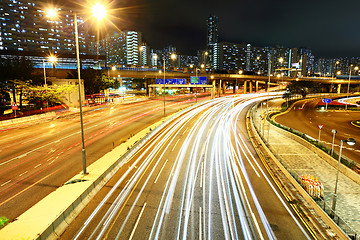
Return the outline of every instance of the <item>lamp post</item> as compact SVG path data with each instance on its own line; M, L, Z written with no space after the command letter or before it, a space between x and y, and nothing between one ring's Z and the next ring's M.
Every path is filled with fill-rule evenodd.
M337 61L336 61L334 65L334 68L332 72L332 77L334 80L334 74L336 70L336 65L337 65L341 62Z
M333 153L334 143L336 132L337 134L337 130L333 129L332 128L333 137L332 144L331 154L330 154L332 157Z
M99 56L99 45L100 33L100 29L99 24L102 19L105 18L106 14L106 10L104 6L100 3L99 2L94 5L93 5L91 10L93 15L97 20L97 26L96 24L97 30L97 60L99 64L99 68L100 67Z
M348 82L347 95L347 100L349 96L350 81L351 77L351 69L353 65L351 64L349 68L349 78ZM357 66L353 69L356 71L359 69ZM348 106L347 102L345 106L346 108L347 111L347 104Z
M43 64L44 78L44 84L45 88L47 85L46 80L46 76L45 63L45 59L43 59Z
M338 185L339 170L341 161L341 157L342 153L343 142L345 142L349 145L351 146L355 145L356 141L352 138L348 138L347 140L341 140L340 152L339 154L338 165L336 179L335 187L333 196L332 207L332 216L335 212L336 204L337 184Z
M164 117L166 116L165 113L166 115L165 104L165 78L166 80L165 75L165 71L166 73L165 68L165 57L164 55L163 62L164 78L164 84L163 82L164 88L163 92L164 106ZM171 55L171 59L174 60L176 59L176 54L172 53Z
M79 100L80 118L81 128L82 148L83 171L83 175L87 175L86 168L86 156L85 151L84 134L83 119L82 108L81 89L81 83L80 64L79 51L78 34L77 19L77 15L78 14L74 13L74 22L75 32L76 52L77 63L78 81L78 86Z

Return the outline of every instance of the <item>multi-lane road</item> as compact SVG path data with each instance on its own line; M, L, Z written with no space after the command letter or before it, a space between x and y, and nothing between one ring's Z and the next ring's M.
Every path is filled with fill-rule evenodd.
M321 142L331 148L333 137L332 129L338 130L335 136L335 145L334 150L339 152L340 144L340 140L345 140L349 138L353 138L356 140L356 144L350 147L345 144L343 146L343 154L354 161L360 164L360 128L352 125L350 121L360 120L360 112L348 111L318 111L316 107L320 99L314 99L308 100L301 101L295 104L291 111L283 115L278 116L275 120L280 123L291 128L295 129L312 137L315 139L319 139L319 130L318 125L323 125L320 135Z
M0 137L0 216L5 216L11 221L82 170L80 122L78 113L59 118L35 124L30 123L9 129L2 129ZM87 164L89 165L134 134L155 122L159 121L163 116L163 102L161 97L160 99L121 105L110 105L91 108L84 113L84 118L86 153ZM195 99L191 96L179 96L166 99L166 114L171 114L194 103Z
M153 133L152 137L138 150L131 153L121 164L121 168L101 190L61 236L62 239L311 239L310 235L295 216L266 171L249 140L245 124L247 110L255 102L259 100L259 95L241 95L243 96L221 98L200 104L181 113L162 128Z

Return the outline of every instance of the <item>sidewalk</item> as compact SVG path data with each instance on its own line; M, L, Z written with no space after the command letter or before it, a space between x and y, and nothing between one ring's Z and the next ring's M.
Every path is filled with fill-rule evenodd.
M263 138L267 141L269 141L269 148L279 159L279 160L290 173L294 176L300 176L308 174L318 178L324 184L324 199L328 208L331 208L336 178L337 169L330 164L322 158L320 156L323 154L318 154L292 138L295 138L289 134L291 134L266 122L264 127L262 123L261 129L261 133L265 132ZM360 233L360 201L358 196L360 195L360 184L352 180L344 174L340 172L339 177L337 193L336 210L336 214L350 226L355 232ZM254 120L258 127L260 122L259 116L260 112L256 112ZM335 167L337 161L333 158L334 163Z

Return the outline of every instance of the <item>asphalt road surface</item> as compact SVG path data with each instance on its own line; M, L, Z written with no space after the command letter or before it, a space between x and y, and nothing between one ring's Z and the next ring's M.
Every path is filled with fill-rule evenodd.
M335 141L334 150L339 153L340 147L340 141L350 138L354 138L357 143L353 146L349 146L344 143L343 146L343 150L342 154L354 161L360 164L360 128L352 125L350 121L360 120L360 112L348 111L316 111L316 105L322 99L314 99L310 100L299 101L291 110L291 111L286 114L276 117L276 122L297 130L310 136L315 139L319 139L319 130L318 125L323 125L320 136L320 141L331 149L333 138L332 129L338 130L335 136Z
M292 212L289 206L267 173L251 144L245 127L246 112L250 106L259 100L259 95L242 95L238 97L224 97L200 104L195 108L187 109L158 131L139 149L130 153L130 156L123 161L119 170L63 233L60 239L312 239Z
M60 118L35 124L22 125L9 129L1 130L0 139L0 216L5 216L11 221L47 195L66 182L75 175L82 171L81 141L80 128L80 119L78 113ZM91 108L84 113L84 125L87 165L89 165L134 134L155 122L159 121L163 116L163 99L161 98L142 102L119 105L105 105ZM166 115L171 114L194 103L195 99L191 96L166 97Z

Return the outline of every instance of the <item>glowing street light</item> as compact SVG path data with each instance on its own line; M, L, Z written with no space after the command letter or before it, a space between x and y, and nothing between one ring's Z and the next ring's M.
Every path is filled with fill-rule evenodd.
M92 12L94 17L99 21L103 19L104 17L105 19L106 14L106 10L105 6L104 6L100 3L99 2L95 4L92 8Z
M52 9L48 9L46 13L48 14L46 16L50 18L53 18L57 15L56 10L51 8Z
M166 75L165 77L166 72L166 68L165 64L166 65L165 61L165 57L164 55L163 62L164 78L164 84L163 82L164 88L163 92L164 106L164 117L166 116L165 113L166 115L165 104L165 83ZM171 57L172 60L175 60L176 58L176 54L174 53L172 53L170 57ZM161 72L160 70L159 72Z
M45 61L45 59L43 59L43 63L44 77L44 86L47 87L46 76ZM52 55L51 54L48 58L48 60L54 64L55 64L57 60L56 56Z

